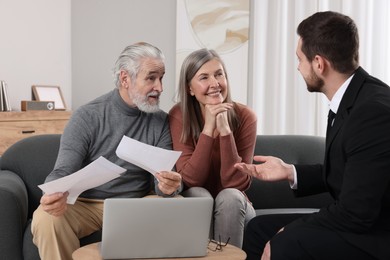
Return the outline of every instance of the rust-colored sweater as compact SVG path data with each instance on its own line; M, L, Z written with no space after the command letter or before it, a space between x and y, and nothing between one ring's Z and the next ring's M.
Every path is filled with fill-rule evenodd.
M251 183L251 177L235 169L234 164L239 162L252 163L257 131L257 121L256 116L252 110L241 104L235 103L240 122L240 126L232 134L225 136L218 136L214 138L201 133L198 140L189 140L185 143L180 142L181 135L183 126L182 121L182 113L178 103L170 110L169 115L170 127L174 150L179 151L183 151L176 164L176 169L182 176L184 184L188 187L204 187L215 197L222 190L226 188L235 188L243 192L248 189Z

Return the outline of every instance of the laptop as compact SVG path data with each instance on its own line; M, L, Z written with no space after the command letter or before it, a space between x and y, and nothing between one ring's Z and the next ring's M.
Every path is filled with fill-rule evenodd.
M207 255L207 250L213 206L213 198L192 197L190 198L125 198L105 199L104 206L102 236L102 240L100 248L103 259L153 258L194 257L199 257Z

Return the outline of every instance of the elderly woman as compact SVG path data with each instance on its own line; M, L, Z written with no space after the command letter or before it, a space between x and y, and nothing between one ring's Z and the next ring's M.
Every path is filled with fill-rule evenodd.
M183 152L176 164L177 171L182 175L182 179L186 187L183 196L211 196L215 199L214 206L212 237L218 241L230 243L238 247L242 246L244 228L247 222L255 215L255 211L244 192L251 185L251 177L234 168L234 164L240 162L251 163L255 146L257 119L255 114L247 107L231 100L228 80L226 70L223 62L215 50L201 49L190 54L184 61L181 68L179 87L179 102L169 112L170 127L174 149Z

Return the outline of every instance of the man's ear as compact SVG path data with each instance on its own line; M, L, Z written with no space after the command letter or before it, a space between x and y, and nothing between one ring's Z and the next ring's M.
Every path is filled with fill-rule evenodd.
M317 76L322 75L326 72L327 60L323 57L319 55L316 55L311 63L315 74L317 74Z
M121 70L120 73L119 77L120 81L120 83L121 87L127 89L129 88L131 84L131 80L129 75L127 71Z
M313 62L314 70L320 73L323 71L324 67L324 62L322 56L318 55L316 55L313 60Z
M313 68L317 75L322 75L328 71L330 64L328 60L322 56L318 55L316 55L313 60L312 63Z

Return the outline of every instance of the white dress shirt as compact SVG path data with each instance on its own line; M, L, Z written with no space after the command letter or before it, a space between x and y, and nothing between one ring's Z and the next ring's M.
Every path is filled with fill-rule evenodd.
M353 73L339 88L336 92L332 98L333 99L329 101L329 109L333 111L336 115L343 96L354 75ZM290 185L291 189L297 189L298 187L297 178L297 174L295 166L293 164L294 177L294 181L289 183L291 184ZM332 122L332 126L334 121L334 119Z

